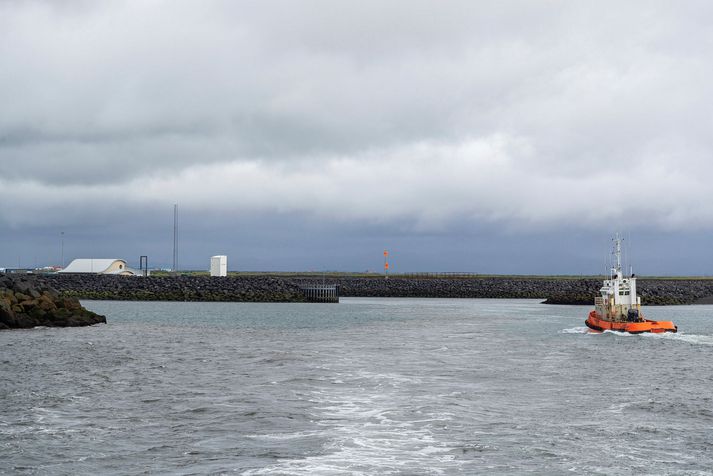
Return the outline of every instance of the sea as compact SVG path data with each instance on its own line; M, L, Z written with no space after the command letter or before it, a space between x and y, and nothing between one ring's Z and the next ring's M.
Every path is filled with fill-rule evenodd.
M633 335L612 332L592 333L584 326L587 306L551 306L532 300L345 298L338 304L285 304L83 301L87 308L107 316L108 324L82 328L41 328L0 332L0 474L47 475L241 474L264 475L636 474L713 475L713 305L644 308L648 318L675 321L679 334Z

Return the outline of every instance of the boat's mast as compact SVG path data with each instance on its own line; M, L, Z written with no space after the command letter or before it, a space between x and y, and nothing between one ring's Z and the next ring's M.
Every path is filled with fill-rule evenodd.
M615 244L614 249L614 254L616 257L616 270L615 268L617 279L621 279L623 277L621 269L621 238L618 231L614 240Z

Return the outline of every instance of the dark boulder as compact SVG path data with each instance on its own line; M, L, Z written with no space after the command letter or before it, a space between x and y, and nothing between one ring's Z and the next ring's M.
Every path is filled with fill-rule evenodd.
M106 322L105 318L82 307L76 298L60 298L60 293L48 286L38 278L30 277L3 277L0 281L0 330L16 328L30 328L38 326L58 327L73 326L83 326Z

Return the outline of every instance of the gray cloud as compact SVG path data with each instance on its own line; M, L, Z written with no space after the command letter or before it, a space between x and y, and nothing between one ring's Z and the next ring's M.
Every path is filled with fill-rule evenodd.
M280 213L302 214L335 222L337 226L396 223L414 233L447 233L465 222L523 231L574 225L583 229L619 226L710 229L713 223L713 191L706 182L713 172L712 64L711 59L713 8L706 2L555 3L489 2L233 2L229 1L25 2L0 2L0 222L12 228L95 220L119 204L134 210L160 210L176 201L197 212L216 208L235 214L257 213L278 221Z

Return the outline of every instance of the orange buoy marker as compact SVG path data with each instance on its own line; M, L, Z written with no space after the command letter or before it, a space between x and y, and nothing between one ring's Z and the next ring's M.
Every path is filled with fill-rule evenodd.
M641 312L641 301L636 292L636 276L632 273L630 277L624 278L621 269L621 238L617 232L614 242L614 249L613 254L616 258L616 267L610 268L610 278L604 281L599 296L595 297L595 309L590 312L585 322L589 328L600 332L608 330L637 334L647 332L655 333L672 332L677 332L677 326L670 321L655 321L645 319Z

